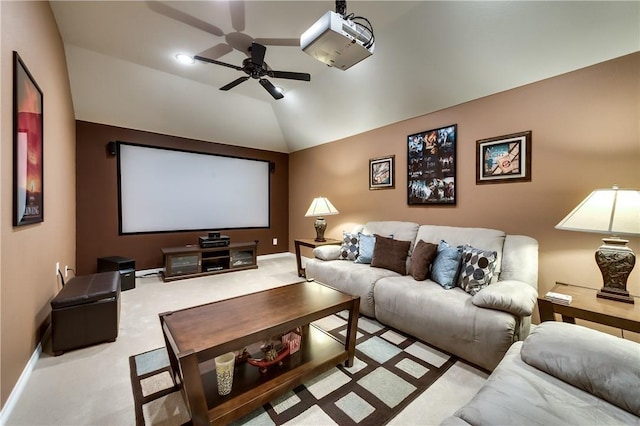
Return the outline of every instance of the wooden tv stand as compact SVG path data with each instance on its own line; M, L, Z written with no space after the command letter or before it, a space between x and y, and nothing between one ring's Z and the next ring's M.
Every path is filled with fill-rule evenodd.
M164 260L164 268L162 275L164 281L170 281L241 270L257 268L257 242L246 242L244 243L231 243L227 246L207 248L202 248L198 245L192 245L166 248L162 248Z

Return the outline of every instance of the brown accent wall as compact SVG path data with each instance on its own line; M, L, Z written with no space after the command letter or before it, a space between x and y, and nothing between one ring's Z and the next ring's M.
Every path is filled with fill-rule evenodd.
M313 198L320 195L327 196L339 211L339 215L327 217L328 226L326 236L340 238L342 230L350 230L354 224L374 220L400 220L420 223L502 229L508 233L529 235L539 240L539 293L544 294L557 281L595 288L602 287L601 275L594 261L594 252L601 243L601 235L555 230L554 226L594 189L618 185L622 188L640 188L640 52L440 111L397 123L352 137L290 154L290 205L290 233L292 239L314 235L313 218L305 218L304 214ZM407 206L407 135L455 123L458 125L457 156L457 206ZM476 140L532 130L532 182L476 185ZM368 190L368 159L394 153L396 162L396 189L372 191ZM631 293L640 295L640 266L636 265L627 285ZM632 238L629 246L640 256L639 238Z
M1 75L1 95L0 194L1 202L0 219L0 400L3 407L38 344L49 321L50 301L60 289L59 280L55 274L55 265L58 261L62 267L75 264L75 121L63 45L48 2L4 2L0 3ZM12 53L16 50L43 91L44 111L43 145L44 187L44 222L20 227L12 227L13 145L12 105L13 75Z
M260 255L287 251L288 229L288 154L200 141L82 121L76 122L77 147L76 158L77 206L77 270L79 274L94 273L97 268L97 258L107 256L123 256L135 259L137 270L161 267L163 260L160 248L197 244L199 235L206 235L204 231L130 235L118 235L118 211L117 158L108 153L107 144L111 141L123 141L147 145L265 160L275 163L275 171L271 173L271 225L270 229L223 230L224 235L230 235L232 242L239 242L259 240L258 251ZM278 245L272 245L273 238L278 238Z

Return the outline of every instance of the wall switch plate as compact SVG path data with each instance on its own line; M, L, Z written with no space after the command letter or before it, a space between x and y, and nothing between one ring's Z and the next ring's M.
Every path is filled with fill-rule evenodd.
M273 245L277 245L278 243L278 242L277 238L273 238Z
M60 262L56 262L56 265L55 276L59 276L58 275L60 268Z
M68 276L69 266L67 265L65 265L65 270L64 275L66 279Z

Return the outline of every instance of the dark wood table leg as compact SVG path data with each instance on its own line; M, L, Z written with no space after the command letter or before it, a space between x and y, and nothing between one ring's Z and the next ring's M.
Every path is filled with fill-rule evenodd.
M206 426L210 425L209 412L202 382L196 353L192 350L188 351L190 352L179 354L179 361L183 378L184 394L186 394L188 407L191 415L192 424Z
M538 307L540 319L541 322L548 321L555 321L555 317L554 312L553 303L547 300L542 299L538 299Z
M296 257L298 276L301 277L305 277L305 272L303 268L302 267L301 256L300 247L300 243L299 241L295 241L295 247Z
M357 334L357 326L359 314L359 310L360 298L358 297L357 299L353 300L350 311L349 315L347 332L346 336L345 347L348 353L348 358L344 365L347 367L352 367L354 363L355 353L355 346Z

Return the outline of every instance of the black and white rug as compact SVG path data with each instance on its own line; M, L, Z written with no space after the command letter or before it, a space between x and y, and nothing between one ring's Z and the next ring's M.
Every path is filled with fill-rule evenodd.
M350 369L340 365L315 378L238 420L236 425L280 425L284 424L347 425L378 425L387 423L430 386L456 362L456 358L368 318L359 317L356 347L356 360ZM190 422L180 393L171 379L168 369L168 360L165 348L159 349L130 357L131 377L136 410L137 425L179 425ZM347 326L347 312L322 319L315 324L337 337L344 339Z

